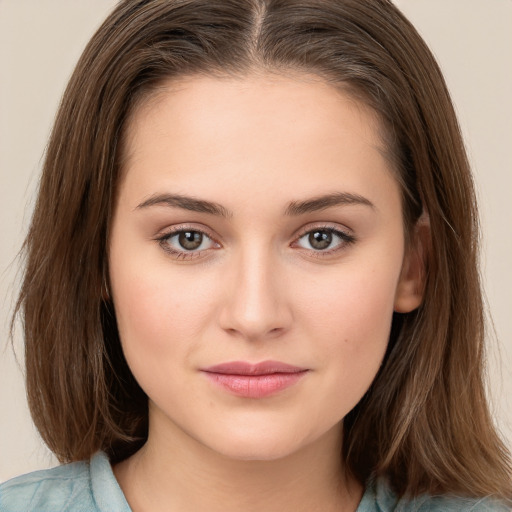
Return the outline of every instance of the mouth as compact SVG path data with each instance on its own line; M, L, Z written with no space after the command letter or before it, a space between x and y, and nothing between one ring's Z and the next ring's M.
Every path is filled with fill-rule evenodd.
M262 398L276 394L296 384L308 373L309 369L299 367L276 361L266 361L256 364L240 361L234 361L212 366L201 370L208 380L231 394L247 398Z

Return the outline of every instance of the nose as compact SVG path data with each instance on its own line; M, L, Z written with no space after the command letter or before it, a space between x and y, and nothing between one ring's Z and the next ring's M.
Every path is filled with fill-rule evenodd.
M276 258L267 250L255 251L254 249L245 252L237 257L236 263L230 262L230 269L224 277L224 299L219 317L221 328L231 335L253 342L277 337L288 331L292 323L292 311L288 296L284 273Z

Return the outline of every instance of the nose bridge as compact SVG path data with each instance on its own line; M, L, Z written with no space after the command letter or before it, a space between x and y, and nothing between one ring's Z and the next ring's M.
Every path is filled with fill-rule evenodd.
M270 249L268 244L254 242L239 250L231 263L233 272L230 272L231 285L227 287L228 293L221 316L222 327L231 333L235 333L247 339L255 340L279 333L288 327L291 319L291 315L286 298L285 291L281 285L282 277L277 255Z

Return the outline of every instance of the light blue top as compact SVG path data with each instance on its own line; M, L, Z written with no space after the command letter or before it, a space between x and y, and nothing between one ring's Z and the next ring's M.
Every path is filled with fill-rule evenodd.
M52 469L33 472L13 479L0 485L0 512L132 512L116 480L107 456L100 451L87 462L81 462L64 465ZM433 512L437 511L448 512L506 512L510 509L489 499L470 499L422 496L411 500L398 500L382 481L369 483L356 512Z

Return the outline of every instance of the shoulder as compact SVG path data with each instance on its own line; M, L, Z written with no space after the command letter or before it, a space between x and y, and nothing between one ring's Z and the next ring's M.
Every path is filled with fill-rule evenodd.
M368 505L372 502L373 507L358 509L358 512L460 512L511 512L511 507L506 505L502 502L491 498L469 498L453 496L437 496L423 495L412 498L406 498L398 499L387 484L384 479L378 479L375 481L370 481L365 495Z
M0 510L4 512L55 511L67 510L71 504L81 511L97 511L93 506L90 481L89 463L85 462L68 464L47 470L38 471L17 477L0 485Z
M108 512L129 512L128 506L111 470L110 464L104 453L98 453L88 461L71 463L47 470L38 471L17 477L0 485L0 512L105 512L104 505L108 496L110 502Z
M501 502L488 498L467 498L457 497L423 496L407 502L398 510L421 512L510 512L511 509Z

